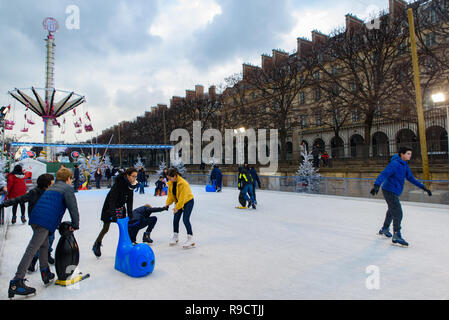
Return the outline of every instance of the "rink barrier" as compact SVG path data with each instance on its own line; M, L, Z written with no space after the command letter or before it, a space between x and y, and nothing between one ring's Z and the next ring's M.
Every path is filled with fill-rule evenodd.
M370 193L376 179L374 178L355 178L321 177L315 178L295 176L259 176L261 181L262 189L276 191L329 195L364 198L384 199L381 191L374 197ZM422 190L413 185L407 181L400 199L402 201L442 204L449 205L449 180L418 180L427 185L432 191L432 196L430 197ZM190 184L204 186L209 183L209 175L205 174L192 174L186 173L185 177ZM237 188L237 175L223 174L222 187L232 187ZM150 175L150 181L155 181L157 175ZM154 183L149 182L150 188Z

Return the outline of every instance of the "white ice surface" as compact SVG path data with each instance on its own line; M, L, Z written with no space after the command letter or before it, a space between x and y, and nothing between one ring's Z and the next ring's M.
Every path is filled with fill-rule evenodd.
M195 204L191 218L196 245L195 249L184 250L181 246L169 247L168 242L172 234L172 210L156 213L158 222L152 234L156 262L154 273L144 278L132 278L114 269L115 252L118 239L118 228L114 223L104 239L101 258L97 259L90 249L101 227L100 212L108 189L77 192L81 228L75 233L80 249L79 271L91 274L89 278L70 288L51 285L45 289L38 272L27 274L28 285L37 288L37 294L33 299L216 299L267 299L449 299L449 293L449 227L449 206L403 203L403 236L410 244L409 248L393 246L390 240L376 235L385 217L386 203L382 200L330 197L258 190L257 197L259 204L257 210L236 210L238 190L225 187L222 193L206 193L203 186L192 186ZM0 299L7 299L8 282L14 275L18 264L31 237L31 227L19 223L9 227L0 265ZM152 197L152 189L147 189L145 195L135 194L134 208L149 202L152 206L164 206L166 197ZM379 289L367 290L366 281L373 273L367 273L367 267L372 265L379 268ZM186 232L181 219L180 228L181 243L185 240ZM63 220L70 220L67 212ZM136 240L141 241L142 230ZM53 248L57 246L58 233Z

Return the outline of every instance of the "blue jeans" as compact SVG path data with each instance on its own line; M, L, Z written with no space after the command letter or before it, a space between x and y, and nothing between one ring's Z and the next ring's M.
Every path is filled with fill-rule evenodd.
M253 185L249 183L245 185L242 190L242 194L244 195L246 201L252 200L250 201L254 202L255 201L254 194ZM248 195L249 193L249 197Z
M147 227L146 232L150 233L153 229L157 221L157 217L149 216L151 217L141 219L137 221L133 220L128 223L128 230L130 238L132 242L136 242L136 238L139 231L140 230L146 227Z
M192 228L190 222L190 216L192 212L194 204L194 199L192 199L185 204L183 209L179 210L174 216L173 223L173 227L174 233L179 233L179 222L181 218L182 215L183 218L183 222L186 228L188 236L189 235L193 235L192 230Z
M145 193L144 190L144 182L140 182L139 185L139 192L140 194L144 194Z

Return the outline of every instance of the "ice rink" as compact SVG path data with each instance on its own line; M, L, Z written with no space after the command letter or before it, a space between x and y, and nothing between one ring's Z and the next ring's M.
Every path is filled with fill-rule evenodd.
M90 278L68 288L52 285L45 288L38 272L27 274L27 285L37 288L37 295L30 299L157 299L230 300L251 299L284 299L449 299L449 251L446 246L449 242L449 206L411 203L403 203L403 236L411 245L407 248L393 246L390 240L376 235L385 217L386 203L382 200L359 199L257 190L258 210L236 210L238 189L224 188L222 193L206 193L203 186L192 186L195 202L191 220L197 248L185 250L181 246L169 247L168 243L172 233L172 209L157 214L158 222L152 233L153 245L156 261L154 273L144 278L132 278L113 269L119 229L113 223L103 242L102 255L98 260L90 250L102 225L99 216L108 189L80 191L77 196L80 213L80 229L74 233L80 248L79 271L90 274ZM0 299L7 299L9 281L14 275L18 264L31 237L31 228L19 222L9 227L0 263ZM143 195L135 193L134 208L148 203L154 206L164 206L166 197L152 197L152 187ZM186 232L181 219L180 230L180 243L185 242ZM143 230L136 239L141 242ZM54 250L59 238L57 231ZM63 220L70 220L67 212Z

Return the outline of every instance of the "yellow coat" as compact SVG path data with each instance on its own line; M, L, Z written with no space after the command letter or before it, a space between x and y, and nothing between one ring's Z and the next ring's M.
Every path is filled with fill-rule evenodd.
M176 209L181 210L187 202L193 199L194 197L192 192L190 186L187 181L178 175L177 181L176 194L176 200L172 192L173 188L173 182L168 181L168 191L167 196L166 205L169 206L174 202Z

